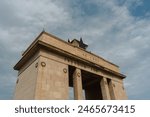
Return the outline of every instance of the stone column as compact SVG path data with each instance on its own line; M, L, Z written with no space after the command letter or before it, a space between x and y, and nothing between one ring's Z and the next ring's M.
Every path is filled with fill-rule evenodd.
M105 77L103 77L100 82L101 89L102 93L103 100L110 100L111 98L110 99L110 94L108 85L107 80Z
M110 80L109 85L108 83L109 87L110 95L112 100L116 100L117 98L116 94L115 93L115 84L113 80Z
M82 87L82 83L81 70L77 68L76 68L73 74L73 80L74 94L74 99L77 100L82 100L83 98Z

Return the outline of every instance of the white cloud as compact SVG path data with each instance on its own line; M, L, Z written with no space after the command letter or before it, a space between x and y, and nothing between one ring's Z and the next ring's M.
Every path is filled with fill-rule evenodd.
M9 69L9 73L11 73L13 82L14 82L14 77L17 77L15 73L12 69L12 67L20 56L21 52L27 48L27 47L33 40L42 29L43 27L49 32L54 34L59 37L64 39L73 38L78 38L82 37L85 42L89 44L89 50L112 61L117 64L121 67L121 71L127 75L127 79L125 80L125 84L129 97L133 99L138 98L144 99L144 96L141 96L141 94L146 94L147 90L150 73L148 71L150 58L149 54L150 46L149 48L150 38L150 21L147 19L139 19L132 16L129 10L131 6L135 3L140 6L143 3L139 0L128 0L120 5L118 0L113 0L109 1L103 0L89 0L85 1L79 0L74 1L72 0L66 0L62 1L56 0L18 0L5 1L1 2L1 3L0 8L6 12L2 20L0 18L0 32L1 36L0 41L0 47L6 49L0 50L0 54L6 54L0 60L0 64L2 67L4 63L6 68L0 68L4 72L0 72L3 77L4 78L0 77L2 79L10 77L7 73L7 69ZM91 8L95 7L95 11L92 13L88 13L87 7L89 10L91 6ZM12 87L15 85L10 82ZM149 98L150 98L150 95L145 95ZM4 12L0 12L1 15ZM141 86L141 81L143 83ZM5 6L4 8L1 6Z

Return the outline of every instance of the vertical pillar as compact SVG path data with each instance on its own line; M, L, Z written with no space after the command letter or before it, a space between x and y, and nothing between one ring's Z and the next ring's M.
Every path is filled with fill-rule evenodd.
M110 95L112 100L116 100L117 98L116 94L115 93L115 84L113 80L110 80L108 86L109 84L109 89Z
M108 85L107 80L105 77L103 77L100 82L101 89L103 100L110 100L111 98L110 99L110 94Z
M74 99L77 100L82 100L83 98L82 87L82 83L81 70L77 68L76 68L73 74L73 80L74 94Z

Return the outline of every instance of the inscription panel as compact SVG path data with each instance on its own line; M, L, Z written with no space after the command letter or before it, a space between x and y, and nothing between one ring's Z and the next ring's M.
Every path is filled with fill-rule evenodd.
M51 59L55 61L63 63L69 65L74 66L78 68L86 71L89 72L102 76L112 79L118 82L122 82L122 80L116 77L101 70L94 67L88 65L84 63L70 58L61 56L57 54L53 53L49 51L43 50L41 50L40 55L49 59Z
M55 46L56 48L60 47L58 48L68 53L70 53L81 58L92 62L98 65L100 65L112 70L115 71L119 72L119 70L118 66L117 66L114 64L96 55L89 52L85 51L84 50L71 45L71 44L68 43L64 41L60 40L54 38L49 36L50 35L43 35L43 38L41 38L41 42L42 41L52 46Z

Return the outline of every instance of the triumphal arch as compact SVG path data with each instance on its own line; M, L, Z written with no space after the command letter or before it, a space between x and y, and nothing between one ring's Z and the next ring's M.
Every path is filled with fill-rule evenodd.
M118 66L108 61L103 58L92 53L86 50L87 46L80 38L80 40L74 39L67 42L55 36L43 31L35 40L26 50L22 55L22 57L18 63L14 67L15 70L18 70L18 78L16 82L16 86L15 90L14 99L32 99L53 100L57 99L64 100L69 99L69 95L73 95L73 99L80 100L84 99L87 100L110 100L123 99L127 99L126 93L123 84L123 80L125 77L125 75L121 74ZM69 91L71 86L73 90L70 94Z

